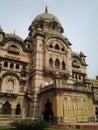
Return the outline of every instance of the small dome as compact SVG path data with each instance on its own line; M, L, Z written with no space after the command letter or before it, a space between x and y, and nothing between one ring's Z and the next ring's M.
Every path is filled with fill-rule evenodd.
M6 33L5 38L14 38L18 40L23 42L23 39L17 35L15 34L7 34Z
M0 25L0 32L3 32L3 30Z

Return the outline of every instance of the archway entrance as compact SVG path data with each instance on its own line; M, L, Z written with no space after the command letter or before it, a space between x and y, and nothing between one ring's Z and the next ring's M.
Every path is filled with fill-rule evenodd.
M44 120L48 121L49 122L53 122L53 114L52 105L50 101L49 100L48 98L46 104L45 102L44 113Z
M15 111L16 116L17 115L20 115L21 113L21 109L20 104L17 104Z

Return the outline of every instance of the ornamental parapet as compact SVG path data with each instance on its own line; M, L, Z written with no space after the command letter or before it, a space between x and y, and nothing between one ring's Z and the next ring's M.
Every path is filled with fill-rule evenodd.
M92 92L92 91L90 87L78 86L69 85L65 85L64 88L75 91L84 92Z
M78 86L79 87L72 85L67 85L61 84L56 86L55 84L51 84L51 85L46 86L42 88L40 88L40 93L42 93L53 90L58 91L59 90L64 92L65 91L71 91L74 92L72 91L77 92L89 93L93 93L90 87Z

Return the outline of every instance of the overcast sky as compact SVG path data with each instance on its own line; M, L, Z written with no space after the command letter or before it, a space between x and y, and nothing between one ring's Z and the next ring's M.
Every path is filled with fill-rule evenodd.
M98 75L98 0L0 0L0 25L3 29L5 33L13 33L15 28L15 33L24 39L27 37L28 33L28 28L35 17L45 11L45 7L47 4L48 10L48 12L53 14L58 18L62 25L64 29L64 34L62 35L66 35L66 36L72 44L72 47L73 51L78 52L82 51L87 57L86 59L87 63L89 66L87 67L88 77L91 78L95 78L96 75Z

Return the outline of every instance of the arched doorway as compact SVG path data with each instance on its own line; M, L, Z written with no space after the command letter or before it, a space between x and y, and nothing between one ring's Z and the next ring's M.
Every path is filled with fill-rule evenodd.
M44 120L48 121L49 122L53 122L53 116L52 105L50 101L49 100L48 98L46 104L45 102L44 111Z
M21 109L20 104L17 104L15 112L16 115L20 115L21 113Z

